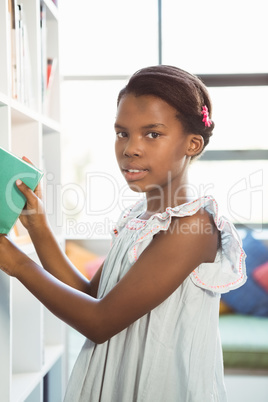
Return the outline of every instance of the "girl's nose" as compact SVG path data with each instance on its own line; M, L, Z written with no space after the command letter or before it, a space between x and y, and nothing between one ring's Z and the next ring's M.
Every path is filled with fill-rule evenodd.
M132 139L130 137L126 144L123 152L124 156L131 157L136 156L140 156L142 153L142 147L140 141L136 139Z

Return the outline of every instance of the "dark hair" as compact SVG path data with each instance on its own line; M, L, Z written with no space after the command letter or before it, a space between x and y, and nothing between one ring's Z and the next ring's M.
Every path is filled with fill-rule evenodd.
M186 133L197 134L203 135L204 143L203 150L208 143L213 131L214 125L213 121L210 127L205 126L201 112L203 106L207 106L210 118L211 118L212 106L209 94L205 85L198 77L174 66L162 65L158 65L141 69L134 73L127 84L119 93L117 101L117 106L124 95L132 93L136 96L149 95L153 95L162 99L177 110L177 117L181 122Z

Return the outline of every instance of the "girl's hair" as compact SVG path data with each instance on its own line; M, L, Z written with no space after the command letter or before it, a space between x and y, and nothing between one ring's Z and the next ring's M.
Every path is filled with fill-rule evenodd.
M177 110L177 117L181 122L186 133L190 134L201 134L204 140L204 149L208 143L213 131L214 125L213 121L209 127L203 122L202 107L207 106L209 114L209 118L211 118L212 106L209 94L206 87L198 77L174 66L162 65L158 65L141 69L134 73L127 84L119 93L117 101L117 106L123 96L129 94L134 94L135 96L148 95L152 95L162 99Z

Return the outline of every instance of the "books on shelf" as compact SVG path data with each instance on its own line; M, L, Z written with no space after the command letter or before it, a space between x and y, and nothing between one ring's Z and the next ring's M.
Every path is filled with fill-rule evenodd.
M24 19L23 8L23 4L19 4L17 0L9 0L9 13L10 17L11 39L11 61L12 93L13 98L29 106L30 106L31 96L31 71L29 52L27 29Z
M58 67L57 58L47 58L46 80L46 86L44 95L43 106L43 112L47 115L53 115L53 89L55 82L55 75L56 77Z
M41 72L42 86L41 84L42 92L42 101L43 113L50 115L51 99L51 92L53 92L53 84L55 79L55 75L57 70L57 58L52 56L48 55L47 46L47 36L46 15L47 13L46 6L43 2L40 5L40 19L41 41Z
M47 65L46 58L47 60L46 45L46 38L47 34L46 27L46 8L45 4L41 2L40 7L40 22L41 42L41 82L42 100L42 104L44 103L46 90L47 82L47 75L46 71L47 69Z
M26 200L22 193L18 189L15 183L17 179L20 179L33 190L34 190L44 174L40 170L11 153L0 147L0 233L8 234L15 224L25 205ZM17 227L14 230L16 235Z
M55 58L47 58L47 83L46 87L47 91L52 87L55 75L55 73L57 66L57 59Z

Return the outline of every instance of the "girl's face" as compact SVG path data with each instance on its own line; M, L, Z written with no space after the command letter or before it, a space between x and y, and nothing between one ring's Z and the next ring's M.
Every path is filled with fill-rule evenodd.
M193 144L192 139L199 136L185 134L181 123L176 117L176 110L160 98L151 95L137 96L129 94L122 97L118 107L115 125L116 137L115 148L117 160L120 168L131 189L141 192L149 192L158 188L165 189L170 183L174 189L183 184L183 181L191 154L190 149Z

